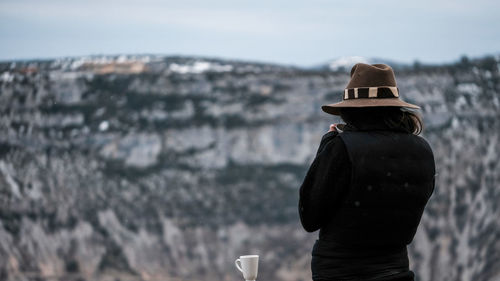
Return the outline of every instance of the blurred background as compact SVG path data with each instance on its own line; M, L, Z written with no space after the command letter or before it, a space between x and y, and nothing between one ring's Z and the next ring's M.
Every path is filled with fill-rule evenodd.
M436 186L410 250L410 268L417 273L417 280L500 280L500 148L500 2L496 1L333 1L206 1L107 0L67 1L0 0L0 280L243 280L233 261L242 254L260 254L259 280L311 280L310 253L318 233L306 233L300 225L297 209L299 188L324 133L338 119L321 111L320 105L339 101L353 63L388 63L394 68L402 99L421 106L425 124L423 136L433 147L438 172Z

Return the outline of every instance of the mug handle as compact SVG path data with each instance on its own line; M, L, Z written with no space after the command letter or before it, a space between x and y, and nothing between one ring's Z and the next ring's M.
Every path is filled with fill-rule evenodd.
M241 267L242 266L238 264L238 261L241 265L241 261L239 258L235 260L235 265L239 271L243 273L243 271Z

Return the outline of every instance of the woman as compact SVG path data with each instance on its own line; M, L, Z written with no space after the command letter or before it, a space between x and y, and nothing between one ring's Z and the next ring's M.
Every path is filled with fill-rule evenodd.
M414 280L414 274L409 268L407 246L413 239L426 204L434 189L435 164L432 150L427 142L418 135L422 129L422 118L406 108L420 108L400 100L393 69L384 64L361 64L355 64L351 71L351 78L343 94L343 102L322 106L322 110L333 115L340 115L346 125L333 124L322 139L315 158L300 188L299 209L300 220L305 230L309 232L320 230L319 237L313 247L311 266L313 280Z

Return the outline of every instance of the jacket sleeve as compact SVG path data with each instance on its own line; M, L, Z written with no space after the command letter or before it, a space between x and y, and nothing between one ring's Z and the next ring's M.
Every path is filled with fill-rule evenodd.
M321 152L322 152L326 145L331 141L338 135L338 132L334 131L330 131L326 133L325 133L322 138L320 142L320 144L317 151L316 156Z
M350 165L345 146L342 141L337 132L329 132L323 136L315 158L309 168L299 191L299 214L302 226L306 231L311 232L315 231L321 228L324 221L328 218L332 211L339 202L343 194L347 188L346 182L350 181Z

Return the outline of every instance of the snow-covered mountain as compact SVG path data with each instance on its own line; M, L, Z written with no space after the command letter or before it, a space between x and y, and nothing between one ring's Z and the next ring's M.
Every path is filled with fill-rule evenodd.
M385 59L381 58L371 58L359 56L342 56L344 57L339 57L331 60L325 63L320 64L313 67L313 69L327 70L334 71L341 71L345 72L350 70L354 64L359 63L373 64L380 63L388 64L395 69L411 68L412 64L403 63L392 60Z

